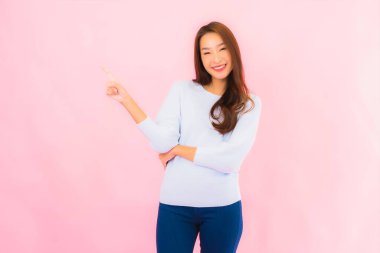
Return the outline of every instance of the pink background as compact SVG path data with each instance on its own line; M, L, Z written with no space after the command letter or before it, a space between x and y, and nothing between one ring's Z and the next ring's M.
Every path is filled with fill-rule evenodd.
M155 252L155 231L160 183L164 172L158 158L125 109L106 95L106 77L99 65L106 65L130 93L145 112L154 117L170 86L176 79L193 79L193 42L197 28L214 20L223 22L234 32L241 49L247 84L251 90L262 98L263 108L261 121L255 145L243 164L240 181L243 201L244 228L238 251L242 253L374 253L380 251L380 183L380 83L379 72L380 66L379 1L362 0L212 1L124 1L78 0L22 1L0 0L0 239L0 252L55 252ZM199 252L199 240L197 240L194 252Z

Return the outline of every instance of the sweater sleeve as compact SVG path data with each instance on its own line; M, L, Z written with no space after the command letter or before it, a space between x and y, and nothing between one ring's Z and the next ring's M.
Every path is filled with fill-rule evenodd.
M180 82L175 82L170 88L168 93L160 108L155 121L149 115L142 121L137 124L137 126L147 138L149 142L151 147L156 151L160 153L164 153L168 151L178 144L178 142L180 135L180 124L181 120L180 107Z
M243 161L253 145L256 137L261 113L261 100L259 96L253 96L255 107L250 111L241 115L229 139L221 142L217 144L197 146L194 158L193 163L197 165L207 167L223 173L234 173L238 172ZM248 103L252 106L252 101Z

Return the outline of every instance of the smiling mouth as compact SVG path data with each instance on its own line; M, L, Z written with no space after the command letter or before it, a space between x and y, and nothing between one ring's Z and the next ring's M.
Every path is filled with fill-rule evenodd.
M212 69L219 72L225 69L226 65L227 64L222 64L224 65L215 66L217 67L212 67Z

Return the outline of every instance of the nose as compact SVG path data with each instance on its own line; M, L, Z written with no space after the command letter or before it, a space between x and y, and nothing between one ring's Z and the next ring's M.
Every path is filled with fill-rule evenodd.
M216 55L214 58L214 62L217 63L219 63L221 58L219 55Z

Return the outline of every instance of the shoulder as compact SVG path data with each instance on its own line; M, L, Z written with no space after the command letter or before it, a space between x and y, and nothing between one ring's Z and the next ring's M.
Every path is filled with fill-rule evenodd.
M250 119L253 118L260 116L261 112L261 106L262 108L261 102L261 98L257 95L256 95L251 92L250 91L249 95L253 102L252 101L248 99L243 110L238 114L238 118L245 118L246 120L251 121Z
M190 79L178 79L174 81L171 87L171 89L174 89L178 91L179 92L187 92L196 89L198 89L199 84L198 84L194 82Z
M251 92L249 94L251 99L254 101L254 104L252 104L252 101L248 100L247 105L248 103L248 108L253 107L255 108L252 110L260 111L262 106L262 101L260 97L260 96L257 95Z
M175 81L174 84L182 87L183 88L187 88L187 89L199 86L199 84L193 81L191 80L193 79L179 79Z
M185 84L184 80L174 80L170 86L169 86L168 90L169 94L176 94L178 95L184 91L182 91L184 88Z

